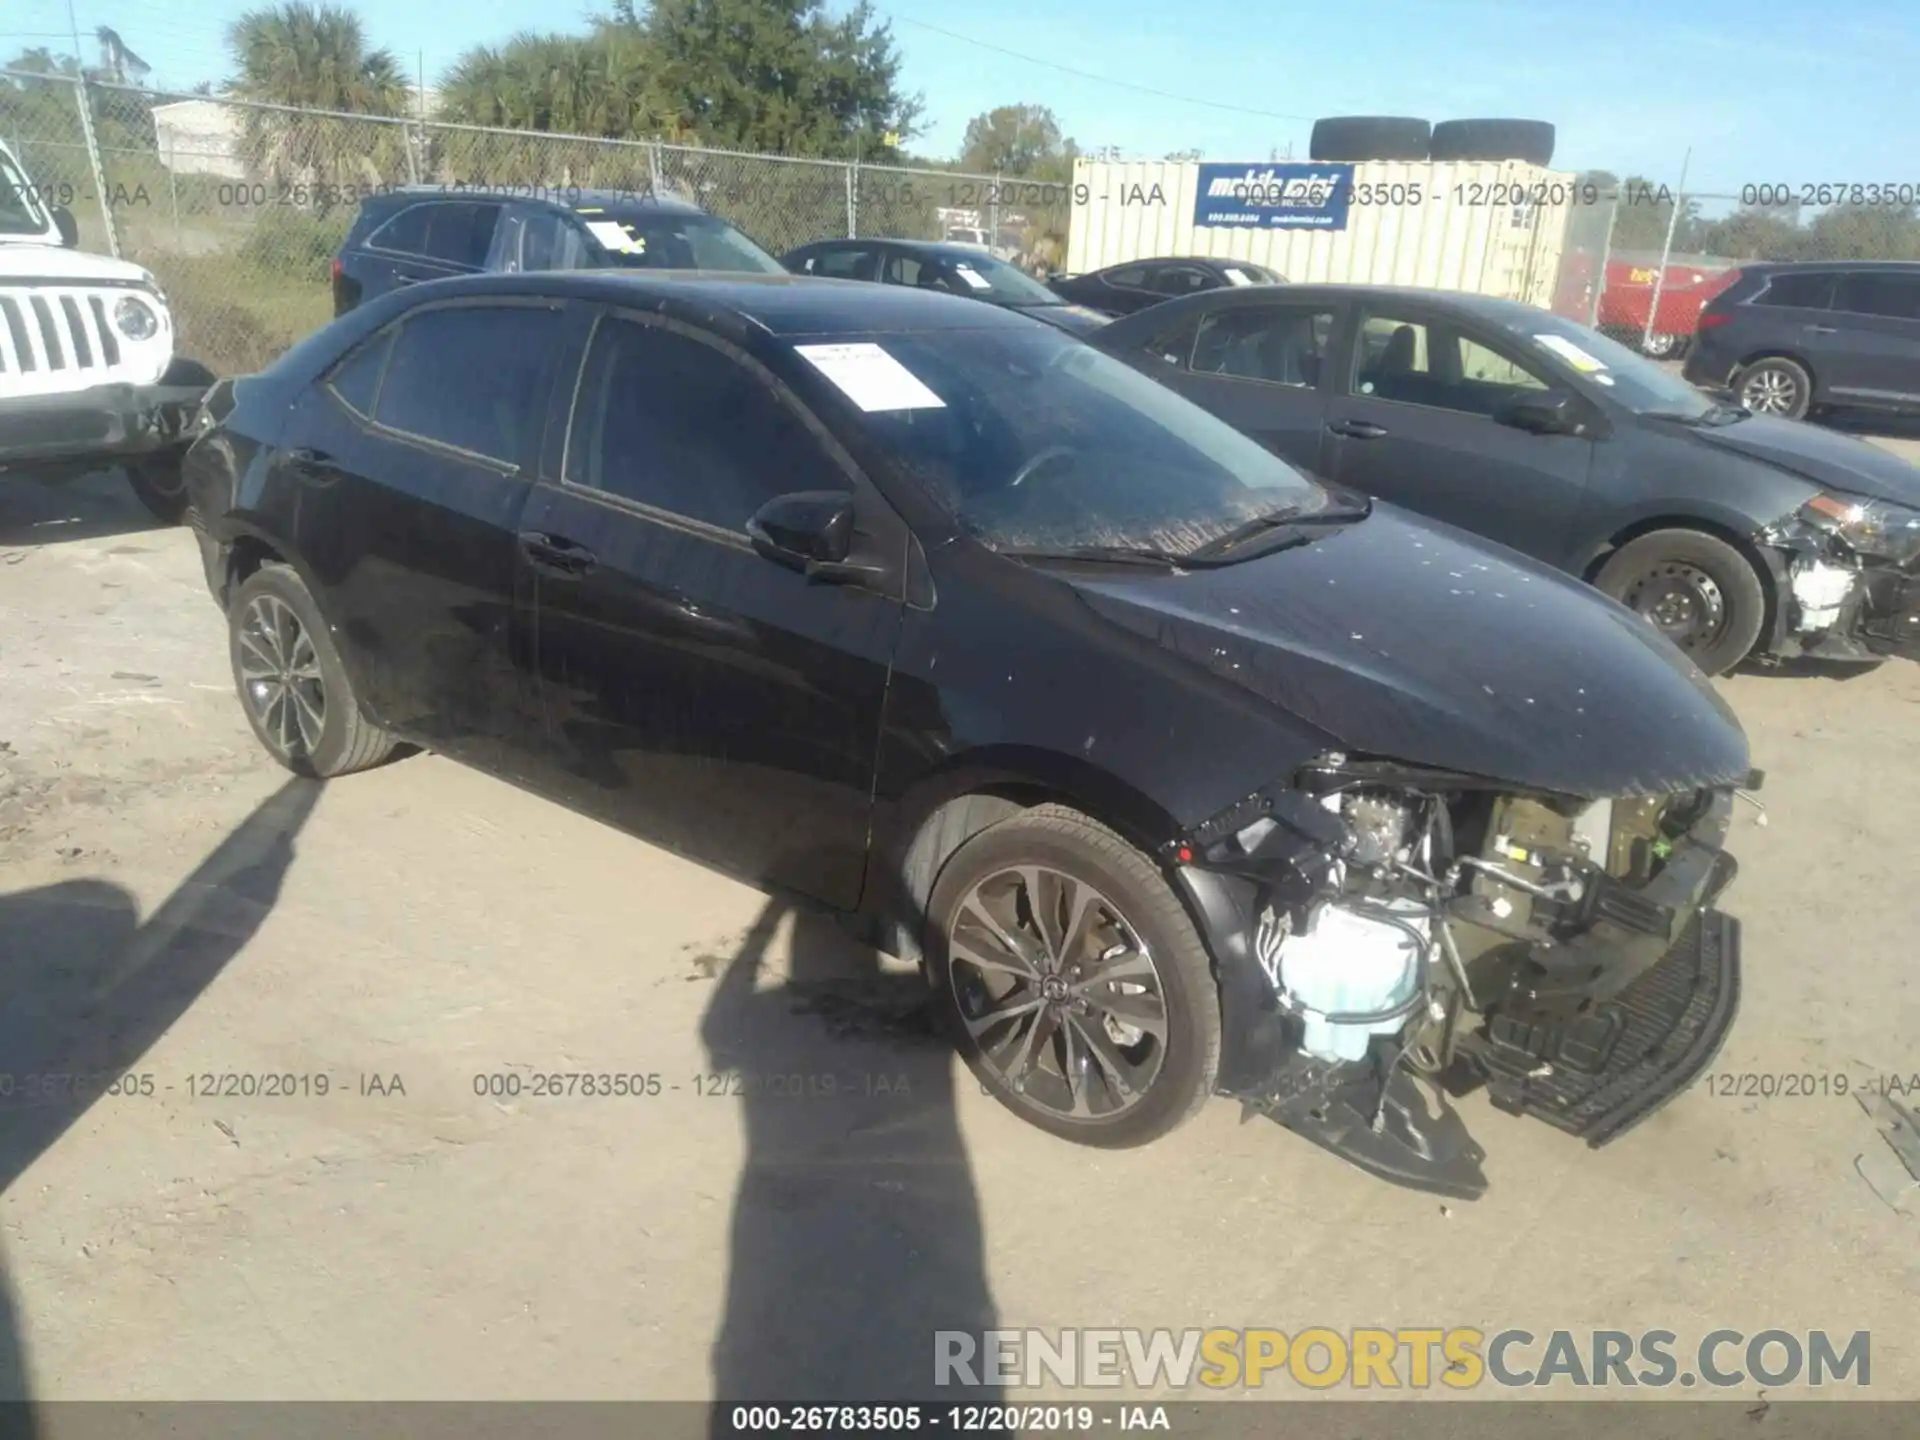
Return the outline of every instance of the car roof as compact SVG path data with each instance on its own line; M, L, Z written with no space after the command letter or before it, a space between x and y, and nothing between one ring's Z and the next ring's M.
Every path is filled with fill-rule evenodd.
M968 298L913 288L786 274L621 270L617 271L551 271L472 275L427 282L401 292L424 303L467 296L548 296L643 308L691 308L715 319L728 319L776 336L975 330L1041 324L999 307L982 305Z
M676 196L642 192L560 187L549 189L542 187L468 187L448 185L412 185L399 187L382 195L388 204L421 199L482 200L528 204L570 213L604 213L616 219L641 214L708 214L700 206Z
M1883 260L1838 260L1834 261L1735 262L1735 268L1747 273L1762 274L1804 272L1839 273L1887 271L1920 275L1920 262Z
M978 262L984 254L978 247L963 244L889 237L838 237L796 246L790 253L885 244L918 253L959 260Z
M1206 291L1170 299L1139 313L1167 313L1170 306L1205 308L1240 305L1297 304L1320 300L1396 301L1467 313L1488 323L1504 324L1537 319L1551 313L1537 306L1507 298L1431 287L1395 286L1311 282L1289 284L1284 287L1238 287Z

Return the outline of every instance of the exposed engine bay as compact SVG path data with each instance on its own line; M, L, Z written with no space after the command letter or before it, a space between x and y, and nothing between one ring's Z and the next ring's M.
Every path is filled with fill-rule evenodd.
M1235 1091L1244 1102L1392 1180L1454 1194L1479 1194L1481 1153L1443 1103L1437 1118L1418 1100L1418 1083L1453 1097L1486 1085L1500 1108L1538 1115L1597 1144L1635 1123L1704 1069L1732 1017L1728 1009L1681 1074L1661 1065L1699 990L1685 974L1713 902L1733 878L1734 864L1719 847L1736 792L1726 789L1601 801L1503 791L1488 781L1333 755L1210 822L1179 843L1177 861L1241 883L1270 1030L1266 1076ZM1633 1072L1656 1049L1659 1074Z

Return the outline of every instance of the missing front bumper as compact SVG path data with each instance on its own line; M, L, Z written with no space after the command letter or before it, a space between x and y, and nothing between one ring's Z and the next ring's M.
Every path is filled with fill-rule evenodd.
M1706 909L1698 914L1660 961L1614 998L1582 1014L1563 1016L1516 1010L1492 1015L1485 1030L1463 1046L1463 1055L1485 1081L1493 1105L1512 1114L1532 1116L1599 1147L1637 1125L1691 1085L1715 1059L1735 1021L1740 997L1740 922L1720 912Z

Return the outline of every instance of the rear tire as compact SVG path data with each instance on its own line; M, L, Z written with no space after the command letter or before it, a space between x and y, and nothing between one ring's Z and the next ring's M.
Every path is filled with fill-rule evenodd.
M1735 376L1731 388L1742 405L1755 413L1797 420L1805 418L1811 408L1812 382L1808 370L1796 361L1781 356L1769 356L1742 367Z
M323 617L299 574L283 563L264 564L236 589L229 604L230 657L239 698L257 739L275 760L293 773L310 778L329 779L374 767L392 756L399 742L364 716Z
M1693 530L1672 529L1652 532L1627 543L1611 556L1594 580L1596 587L1648 619L1709 675L1724 674L1751 654L1765 624L1767 593L1756 567L1737 549L1717 537Z
M1154 863L1112 831L1065 805L1042 805L990 826L963 843L942 867L928 900L923 948L938 1010L981 1087L1020 1117L1058 1137L1098 1148L1133 1148L1161 1138L1194 1116L1213 1092L1222 1051L1219 1000L1208 953L1179 899Z

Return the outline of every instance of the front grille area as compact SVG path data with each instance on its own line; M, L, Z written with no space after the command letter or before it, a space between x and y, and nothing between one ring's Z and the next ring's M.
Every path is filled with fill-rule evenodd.
M105 380L121 361L121 346L108 312L108 298L85 290L34 289L0 291L0 376L96 374Z

